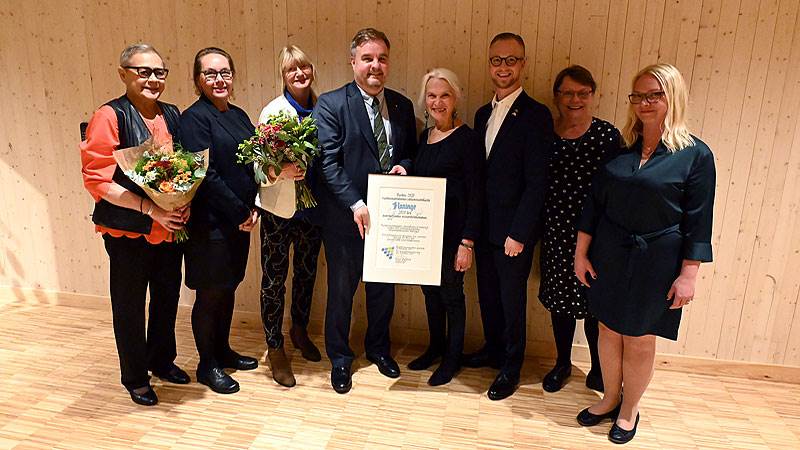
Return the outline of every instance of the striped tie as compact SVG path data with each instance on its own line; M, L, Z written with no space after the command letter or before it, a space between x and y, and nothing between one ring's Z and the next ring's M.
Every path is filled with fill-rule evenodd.
M388 147L388 142L381 112L380 102L377 97L373 97L372 107L374 114L373 133L375 137L380 158L381 169L387 173L390 169L391 160Z

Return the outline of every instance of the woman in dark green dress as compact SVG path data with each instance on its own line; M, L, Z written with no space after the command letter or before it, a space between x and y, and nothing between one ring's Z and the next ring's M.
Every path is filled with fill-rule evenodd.
M589 310L600 322L599 349L605 390L603 400L580 412L576 420L583 426L595 425L606 418L616 419L608 435L612 442L625 443L634 437L639 418L639 402L653 375L656 335L676 341L682 308L692 301L699 264L712 260L711 239L715 177L714 158L706 144L690 134L686 126L687 89L679 71L669 64L657 64L641 70L634 79L629 108L628 121L622 133L628 149L605 165L593 183L593 195L588 199L578 226L578 238L575 256L575 274L588 289Z

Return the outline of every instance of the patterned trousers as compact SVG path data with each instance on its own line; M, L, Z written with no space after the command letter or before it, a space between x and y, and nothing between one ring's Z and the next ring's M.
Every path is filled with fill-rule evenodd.
M320 229L303 219L285 219L263 211L261 223L261 244L262 278L260 300L262 321L268 347L279 348L283 346L282 326L286 289L285 285L289 266L289 246L294 245L291 316L293 324L304 328L308 325L317 268L317 261L321 245Z

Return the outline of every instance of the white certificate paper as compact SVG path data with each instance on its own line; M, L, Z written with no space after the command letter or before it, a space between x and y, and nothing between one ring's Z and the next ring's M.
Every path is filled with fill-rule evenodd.
M436 178L369 174L367 204L370 215L370 226L365 238L363 281L423 285L440 285L446 182L445 178Z

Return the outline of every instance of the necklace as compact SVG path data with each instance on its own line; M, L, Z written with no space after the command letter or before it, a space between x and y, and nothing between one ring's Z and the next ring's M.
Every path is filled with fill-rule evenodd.
M591 129L593 123L595 122L593 118L589 125L589 126L586 130L580 137L577 141L577 144L573 144L574 139L570 139L560 136L559 137L561 140L571 147L574 151L578 151L583 141L588 134Z

